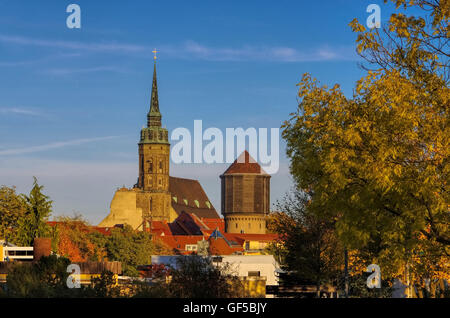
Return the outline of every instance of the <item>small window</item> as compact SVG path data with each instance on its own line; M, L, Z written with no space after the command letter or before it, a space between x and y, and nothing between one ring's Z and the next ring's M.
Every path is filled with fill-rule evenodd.
M248 274L249 277L260 277L260 271L249 271Z

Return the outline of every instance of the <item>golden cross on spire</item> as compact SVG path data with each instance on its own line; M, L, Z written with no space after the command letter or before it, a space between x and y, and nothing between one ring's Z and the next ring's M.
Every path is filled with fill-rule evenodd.
M154 53L154 60L158 59L157 58L156 54L160 51L155 50L157 49L156 48L151 52Z

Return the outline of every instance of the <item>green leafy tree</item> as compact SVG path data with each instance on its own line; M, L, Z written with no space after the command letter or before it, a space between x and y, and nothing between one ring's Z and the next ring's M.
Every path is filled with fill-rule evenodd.
M295 189L282 200L277 203L277 210L283 212L273 213L269 229L279 235L279 239L270 246L269 252L275 255L280 262L283 270L287 273L280 277L282 285L302 285L311 284L317 286L317 296L320 296L320 287L324 285L337 286L343 272L344 250L334 230L334 221L323 219L308 210L309 195L302 191Z
M118 261L122 262L124 275L136 277L139 274L136 268L139 265L144 265L151 264L151 255L156 253L155 245L152 241L150 233L134 231L131 226L125 225L123 229L119 228L113 229L111 235L107 237L105 247L108 259L112 261Z
M23 197L16 193L15 187L11 187L1 186L0 189L0 239L13 240L16 235L17 230L20 219L25 215L26 211L26 205Z
M214 265L210 257L205 257L193 255L189 256L178 256L176 269L171 270L171 279L168 287L171 297L180 298L225 298L238 297L242 296L243 288L241 283L238 277L234 275L230 266L224 263L221 267Z
M91 286L83 293L89 297L106 298L111 298L120 297L120 287L116 285L116 280L113 272L105 271L101 273L100 277L93 278Z
M321 86L307 73L299 84L299 108L284 125L283 137L287 142L287 153L291 160L291 171L299 188L312 191L314 195L308 209L319 216L336 220L336 228L340 238L349 249L361 249L371 245L376 245L373 261L381 266L384 276L397 276L402 274L412 258L413 253L424 238L430 241L437 259L448 264L450 238L449 189L450 128L449 107L450 103L448 37L450 9L447 1L418 1L395 0L397 7L423 9L420 15L393 14L381 32L376 29L367 30L356 20L351 22L352 29L358 33L357 50L369 63L372 68L365 77L358 81L352 98L347 98L338 85L331 87Z
M67 271L67 267L70 263L69 259L57 257L55 254L47 257L43 256L37 263L24 263L15 265L8 273L7 280L7 290L6 295L10 297L46 297L67 297L72 293L66 284L69 274Z
M52 202L48 197L42 193L43 187L38 184L36 177L34 177L33 187L29 195L23 195L26 206L26 211L23 217L18 222L18 227L17 236L15 239L15 243L19 245L28 246L33 244L35 238L50 236L50 229L46 222L51 214L52 210Z

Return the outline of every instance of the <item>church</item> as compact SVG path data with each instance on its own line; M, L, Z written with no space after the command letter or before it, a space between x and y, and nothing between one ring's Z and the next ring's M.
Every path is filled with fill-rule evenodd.
M139 172L137 182L132 188L120 188L115 193L110 206L110 213L100 222L99 227L113 227L118 225L127 224L137 230L147 231L162 236L183 236L208 237L214 234L216 239L222 238L229 243L234 240L236 236L226 238L227 235L262 235L260 239L268 241L274 238L264 237L266 230L266 220L270 210L270 175L264 172L260 165L246 151L237 159L229 167L220 177L221 183L221 209L222 219L218 214L198 180L170 176L170 146L167 129L162 127L162 117L159 104L156 65L155 60L150 103L150 108L147 114L147 127L142 128L138 145L138 152Z

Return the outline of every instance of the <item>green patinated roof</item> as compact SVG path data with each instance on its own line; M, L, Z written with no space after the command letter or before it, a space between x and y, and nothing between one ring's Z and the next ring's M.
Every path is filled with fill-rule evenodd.
M161 121L162 117L159 108L159 103L157 86L156 63L154 65L153 79L150 105L150 109L147 115L147 127L144 127L141 131L140 140L139 144L151 144L155 143L160 144L169 144L168 139L168 132L166 128L162 128Z
M154 67L152 86L150 105L150 109L147 115L147 126L150 127L161 127L161 115L159 107L159 102L157 85L156 64L155 62Z
M151 143L169 144L168 137L168 131L166 128L156 127L146 127L141 130L140 143L139 141L140 144Z
M160 115L158 94L157 83L156 66L156 62L154 65L154 69L152 87L151 99L150 110L149 114L155 114L155 115L159 114Z

